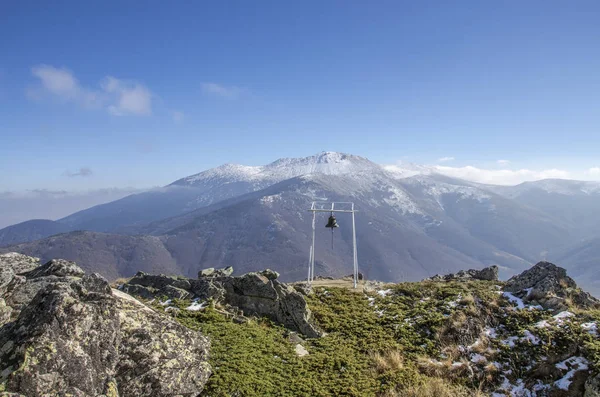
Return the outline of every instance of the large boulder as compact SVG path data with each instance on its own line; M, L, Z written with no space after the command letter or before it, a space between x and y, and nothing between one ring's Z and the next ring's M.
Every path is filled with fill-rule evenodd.
M84 271L77 265L73 262L62 260L52 260L40 266L38 259L15 253L0 255L0 269L2 269L3 281L0 291L7 306L11 308L12 312L11 318L14 320L22 308L28 304L40 290L51 284L59 282L66 282L80 278L84 275ZM0 325L4 324L0 314Z
M9 268L16 274L27 272L34 269L39 266L40 266L40 262L39 258L32 257L14 252L9 253L0 254L0 268Z
M61 259L54 259L41 266L35 268L27 272L21 273L24 277L33 279L34 278L50 276L65 277L82 277L86 273L74 262Z
M494 265L493 266L487 267L478 271L476 270L474 274L473 273L473 278L481 280L493 281L497 281L498 279L498 274L499 270L498 266Z
M243 276L231 278L222 282L226 292L225 297L226 303L239 308L246 314L265 316L292 330L298 331L308 337L318 337L322 334L312 323L312 316L303 296L293 288L275 279L270 279L260 273L249 273Z
M113 310L115 298L105 292L103 288L87 290L87 283L94 289L94 284L84 279L76 284L61 282L49 284L24 308L16 321L0 330L0 369L6 389L29 396L36 396L61 393L82 396L105 394L108 382L115 376L115 367L118 361L119 327L118 311Z
M568 276L565 269L546 261L542 261L518 275L514 276L507 281L504 289L516 295L538 303L545 308L561 310L568 308L568 300L579 307L588 308L598 307L600 302L589 294L578 288L574 280Z
M190 280L184 277L178 276L153 275L142 272L138 272L135 276L126 283L120 286L120 290L133 295L139 296L145 299L150 299L160 297L183 299L188 298L192 295L189 291L191 288Z
M464 281L475 280L498 281L498 266L494 265L480 270L474 269L465 270L461 270L454 274L441 275L437 274L431 277L425 279L422 281Z
M48 396L110 396L115 397L160 396L181 396L190 397L199 395L211 372L207 359L209 343L200 333L186 328L149 308L127 294L111 289L107 281L97 274L80 277L72 276L80 273L73 263L56 262L34 273L29 269L24 273L34 277L19 276L24 279L16 288L5 293L4 305L12 310L12 318L0 327L0 390L29 397ZM25 301L27 293L19 294L19 305L9 306L15 301L13 293L28 284L24 291L36 292L29 301ZM2 308L0 301L0 317Z
M30 271L34 269L40 265L39 259L13 252L13 253L0 254L0 296L5 294L14 282L16 276L22 273Z
M153 276L139 273L125 284L121 286L121 290L147 299L164 297L173 298L197 298L203 300L212 300L236 308L235 315L239 310L246 315L267 317L294 331L298 331L309 337L317 337L321 334L312 323L312 315L302 294L291 287L278 281L278 273L269 269L259 272L253 272L237 277L231 277L232 267L223 269L203 269L196 280L162 276Z

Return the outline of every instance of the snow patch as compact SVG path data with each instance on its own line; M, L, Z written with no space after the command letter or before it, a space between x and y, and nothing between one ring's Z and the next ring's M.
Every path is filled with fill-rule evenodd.
M507 339L501 341L501 343L505 345L510 347L514 347L515 346L515 342L519 340L519 337L515 336L512 336Z
M590 322L586 323L580 324L582 325L580 326L590 334L594 336L598 336L598 331L597 324L594 322Z
M560 379L554 382L555 386L563 390L568 390L571 383L572 383L572 379L576 372L581 371L587 370L589 362L585 358L574 356L561 362L556 364L556 368L563 370L568 370L568 372Z
M507 298L511 303L515 303L518 309L524 309L525 307L525 305L521 299L513 295L512 293L508 292L503 292L503 297Z
M533 344L533 345L537 345L540 343L540 339L533 334L528 330L523 331L525 335L522 339L522 340L526 340Z
M568 311L564 311L559 313L552 317L556 320L560 320L574 316L574 314Z
M487 362L487 358L480 354L476 353L474 354L473 354L471 358L471 362L476 363L483 363Z
M496 338L497 338L497 332L495 328L485 328L484 330L484 334L488 337L493 339Z
M186 310L193 311L197 311L202 310L208 306L208 302L201 302L198 300L194 300L190 306L186 307Z

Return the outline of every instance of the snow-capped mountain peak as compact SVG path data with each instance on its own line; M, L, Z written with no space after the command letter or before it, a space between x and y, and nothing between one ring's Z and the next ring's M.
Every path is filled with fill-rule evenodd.
M248 166L236 164L227 164L193 175L183 178L173 183L173 185L195 186L218 181L227 183L240 182L248 182L262 184L262 182L270 184L292 178L316 173L330 175L342 175L376 170L381 171L382 167L362 157L353 155L335 152L322 152L312 156L301 158L282 158L264 166Z

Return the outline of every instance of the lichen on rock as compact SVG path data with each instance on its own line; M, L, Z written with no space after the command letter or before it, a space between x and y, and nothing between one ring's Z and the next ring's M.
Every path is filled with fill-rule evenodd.
M0 319L5 317L8 309L9 318L0 329L0 383L5 393L19 393L28 397L45 396L115 396L126 397L149 396L198 396L211 373L208 357L209 341L198 332L190 330L149 308L130 296L111 289L107 281L98 274L83 276L83 271L73 262L56 260L31 269L11 256L11 263L1 262L2 268L25 270L21 276L14 275L0 303ZM18 283L14 284L15 277L21 277ZM25 257L25 265L31 261Z

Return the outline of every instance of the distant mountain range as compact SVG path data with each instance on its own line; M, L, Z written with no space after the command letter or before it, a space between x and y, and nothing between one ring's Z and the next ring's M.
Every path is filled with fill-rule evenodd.
M280 272L284 280L305 278L310 236L310 215L307 211L312 201L352 201L360 211L356 218L360 270L369 277L389 281L414 280L441 273L498 264L503 278L518 272L543 259L552 260L569 269L579 283L593 292L600 292L600 251L600 183L563 180L546 180L511 186L484 185L443 176L426 167L411 165L404 169L388 169L359 156L324 151L312 157L278 160L265 166L256 167L228 164L177 180L169 185L77 212L57 221L31 220L0 230L0 251L16 251L46 259L57 257L74 260L88 270L97 271L110 278L133 275L137 270L194 275L200 268L232 265L238 273L268 267ZM318 223L317 274L338 276L351 273L351 229L349 219L339 216L340 229L335 231L333 250L323 214Z

